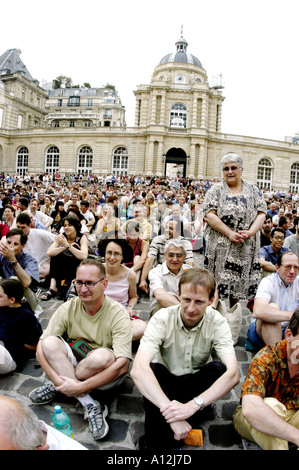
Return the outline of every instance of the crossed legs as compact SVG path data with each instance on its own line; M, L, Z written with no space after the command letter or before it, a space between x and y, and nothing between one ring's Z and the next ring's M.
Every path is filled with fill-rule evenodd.
M88 379L110 366L116 360L113 352L105 348L99 348L89 353L86 358L85 358L78 363L70 351L70 349L67 344L60 337L54 336L50 336L43 339L39 344L37 352L37 356L44 370L48 376L54 383L56 387L62 385L64 381L61 377L65 377L73 380L76 382L80 382ZM70 393L71 396L76 396L75 391Z

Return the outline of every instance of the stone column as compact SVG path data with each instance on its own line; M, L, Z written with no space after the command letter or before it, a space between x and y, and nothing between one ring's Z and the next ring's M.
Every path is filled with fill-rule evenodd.
M194 93L193 100L192 118L192 127L196 127L197 125L197 112L198 114L197 104L198 94L196 93Z
M151 113L151 118L150 123L151 125L155 125L156 123L156 96L157 95L153 94L151 102L152 102Z
M186 172L187 176L192 174L192 175L196 176L195 173L195 161L196 157L195 152L195 144L191 144L190 147L190 158L187 158L187 170Z
M160 96L162 96L161 105L160 123L160 125L165 125L165 114L166 98L164 93Z
M147 164L145 170L147 175L151 175L153 174L154 164L154 142L150 141L148 147L148 153Z
M204 176L202 177L206 177L206 171L207 173L206 164L206 160L205 145L201 143L199 151L198 169L198 173L202 175Z
M156 166L156 173L160 176L164 174L164 166L163 147L163 142L159 142L158 148L158 152Z
M138 127L141 123L141 108L142 102L139 95L138 94L136 98L135 109L135 127Z
M208 109L207 96L203 96L202 101L202 108L201 127L207 128L208 122Z

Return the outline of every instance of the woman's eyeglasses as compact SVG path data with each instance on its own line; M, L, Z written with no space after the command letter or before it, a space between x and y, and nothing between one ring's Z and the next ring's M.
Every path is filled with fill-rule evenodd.
M114 256L116 258L120 258L122 255L122 253L116 252L106 251L106 256L109 257Z
M235 171L239 169L241 167L235 166L231 166L233 167L224 167L223 170L224 172Z

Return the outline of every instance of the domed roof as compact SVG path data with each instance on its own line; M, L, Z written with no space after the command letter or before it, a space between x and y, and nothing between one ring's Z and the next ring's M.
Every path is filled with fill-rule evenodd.
M177 49L176 52L168 54L162 58L162 59L159 64L160 65L168 63L186 63L195 65L200 67L203 68L201 63L198 58L193 55L188 53L187 50L188 43L187 42L182 36L175 44Z

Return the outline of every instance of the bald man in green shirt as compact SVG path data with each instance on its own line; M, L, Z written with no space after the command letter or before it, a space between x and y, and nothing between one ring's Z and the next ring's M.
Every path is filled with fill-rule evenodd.
M83 406L86 418L89 422L89 430L92 438L96 440L102 439L108 432L109 428L105 418L108 412L107 405L101 405L90 397L90 392L96 388L106 389L118 384L127 374L131 357L132 334L130 318L123 306L105 295L105 291L108 282L103 264L97 260L88 259L81 262L77 270L75 283L78 296L60 306L52 317L47 328L41 337L37 349L37 358L50 380L30 393L29 397L35 404L40 405L48 403L53 400L57 392L77 398ZM85 339L92 349L83 360L78 360L73 353L69 343L81 338Z

